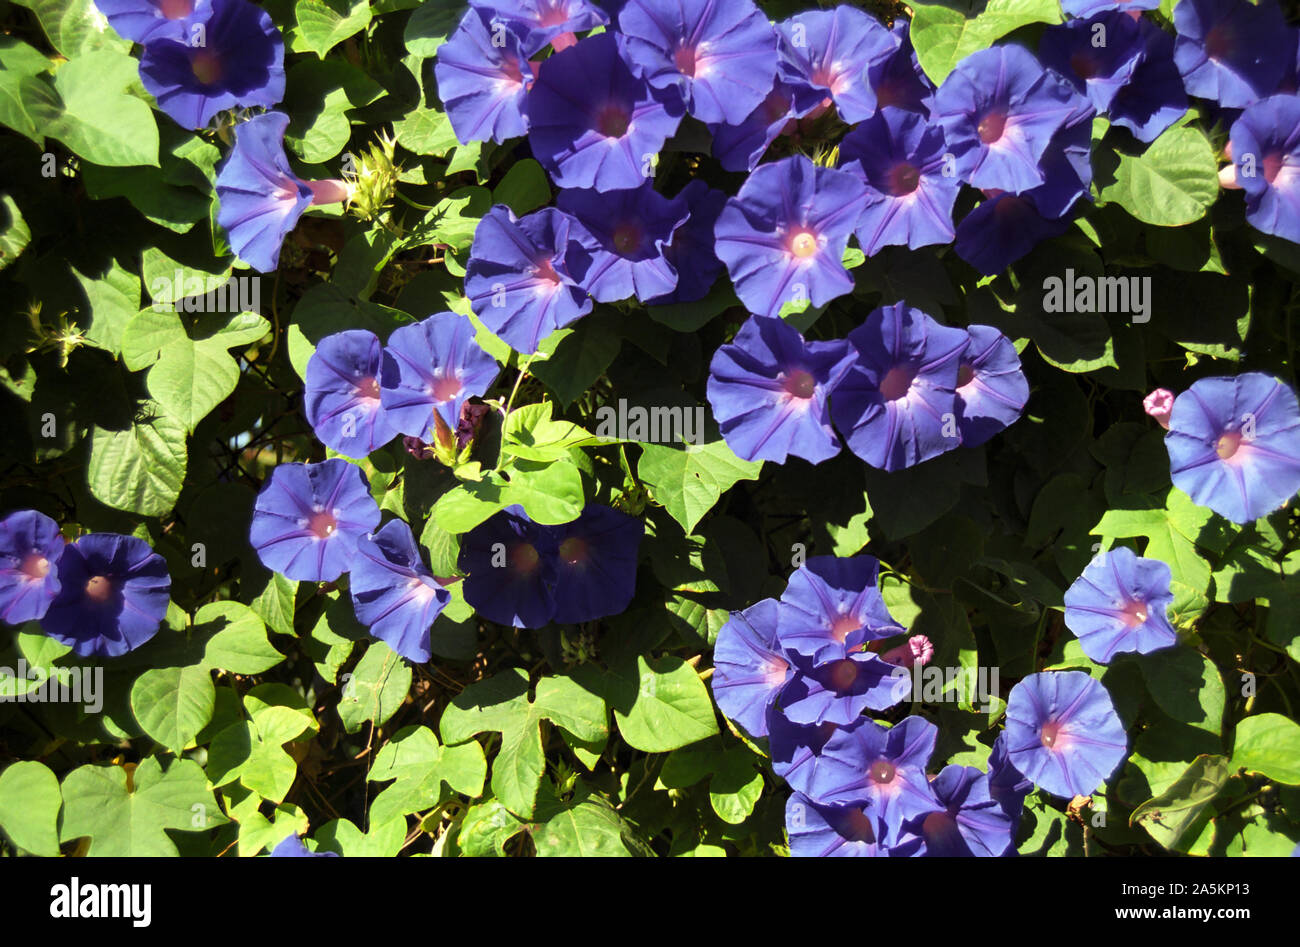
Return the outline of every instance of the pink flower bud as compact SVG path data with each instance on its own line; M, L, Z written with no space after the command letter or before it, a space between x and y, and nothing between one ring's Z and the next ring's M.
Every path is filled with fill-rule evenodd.
M337 179L324 179L305 182L313 193L312 204L318 205L348 201L351 195L349 185L344 181Z
M1169 419L1174 405L1175 395L1167 389L1155 389L1145 397L1143 403L1145 412L1159 423L1165 430L1169 429Z
M905 642L881 655L882 659L891 664L902 667L910 668L917 664L923 666L932 659L934 651L933 645L925 635L914 635Z

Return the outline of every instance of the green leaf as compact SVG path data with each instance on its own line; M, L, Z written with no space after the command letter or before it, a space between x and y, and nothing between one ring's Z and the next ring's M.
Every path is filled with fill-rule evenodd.
M207 767L207 777L213 787L219 787L237 779L242 786L277 804L283 801L296 779L297 763L283 748L284 744L297 739L315 725L310 715L299 708L278 704L268 705L254 695L261 693L268 695L272 692L256 688L245 696L245 707L250 713L251 719L237 721L219 732L210 744ZM273 686L287 691L281 684Z
M416 108L394 123L393 128L398 144L416 154L442 157L457 146L457 139L447 116L439 110L424 108ZM421 9L432 5L427 3Z
M1243 768L1249 771L1262 773L1275 781L1288 785L1300 785L1300 725L1280 714L1266 713L1247 717L1237 725L1231 764L1234 769Z
M38 761L19 761L7 767L0 775L0 826L16 847L39 856L54 857L59 856L58 817L62 802L58 780L50 769Z
M622 840L624 827L622 819L607 801L592 793L567 803L554 803L545 807L539 807L538 818L539 824L533 826L531 833L538 857L632 857Z
M443 747L428 727L403 727L377 754L367 778L372 782L396 781L375 798L370 810L371 821L382 822L396 815L404 815L434 807L443 797L443 785L472 798L482 795L486 772L486 762L481 745L473 741L456 746Z
M0 204L3 208L5 223L3 229L0 229L0 270L4 269L19 257L30 241L31 235L30 230L17 205L9 195L0 195Z
M407 22L404 35L404 40L407 50L415 56L426 58L435 56L439 47L447 40L458 24L467 6L464 0L426 0L416 8Z
M1021 27L1033 23L1057 23L1061 21L1061 12L1058 0L992 0L981 6L959 1L955 4L911 3L914 15L909 32L920 64L935 85L940 85L956 64L970 54L991 47L996 40Z
M1176 646L1136 658L1151 694L1159 707L1173 719L1216 734L1221 732L1225 701L1225 688L1219 671L1211 661L1190 647Z
M285 657L268 641L266 627L257 613L246 605L231 601L218 601L202 606L194 616L194 632L212 630L212 635L205 643L203 665L243 675L260 674L279 664Z
M601 442L594 435L574 423L563 420L552 420L553 405L549 401L515 408L504 421L502 433L502 449L509 453L529 460L548 463L566 456L569 448L593 445Z
M717 502L723 493L738 481L758 479L763 462L747 462L737 457L722 439L700 445L690 444L676 446L643 444L636 475L649 491L652 498L666 509L688 534L693 532L697 523Z
M389 858L396 856L401 850L406 838L406 820L400 816L383 823L372 823L369 831L363 833L348 819L337 819L326 824L315 834L319 851L334 851L346 857Z
M1219 191L1217 163L1210 143L1202 132L1190 126L1170 127L1139 155L1114 154L1112 170L1099 163L1098 181L1111 179L1100 188L1100 200L1118 204L1140 221L1157 226L1174 227L1189 224L1201 218L1218 197ZM1106 160L1104 151L1099 159Z
M513 815L498 799L492 798L470 808L462 821L457 840L459 846L464 855L474 857L504 856L506 843L525 828L525 824Z
M21 4L34 12L51 43L67 60L96 49L109 49L125 53L129 51L131 44L117 35L91 0L18 0Z
M186 428L151 401L145 404L135 422L127 430L109 431L97 426L93 428L87 472L90 489L97 499L111 507L146 516L162 516L172 511L181 489L187 465Z
M346 684L337 708L347 733L356 733L367 721L381 727L403 703L410 688L412 673L409 665L384 642L376 640L371 642L365 654L349 677L345 675Z
M579 321L574 328L545 360L534 359L528 370L544 383L554 395L562 408L566 408L580 397L607 369L622 348L622 338L612 319L593 315Z
M178 755L191 745L197 735L211 720L214 708L215 691L209 670L204 666L153 668L142 674L131 688L130 698L132 709L139 724L149 736Z
M86 295L89 305L86 313L91 319L86 332L87 341L113 354L120 352L122 336L127 325L139 312L141 303L141 285L139 277L118 265L116 261L110 261L108 269L100 278L85 277L76 269L71 270Z
M630 745L646 753L668 752L718 733L713 704L707 689L694 668L679 657L665 656L652 662L644 656L637 656L635 668L629 664L619 669L611 681L611 701L619 731Z
M150 107L142 100L121 91L137 81L137 60L123 53L109 50L95 50L76 57L59 69L54 76L54 90L62 100L62 111L43 131L59 139L81 157L96 164L110 167L140 165L158 166L159 132Z
M1178 844L1190 830L1203 816L1204 810L1226 784L1231 772L1224 757L1216 755L1201 755L1196 758L1179 779L1161 794L1143 803L1134 810L1130 819L1130 825L1142 825L1152 837L1168 850L1182 851ZM1189 841L1195 841L1196 833L1191 833Z
M335 0L333 4L315 0L298 0L295 9L299 37L303 46L323 57L333 46L363 29L371 21L371 10L368 0L355 0L348 7L345 0ZM346 6L346 10L341 12L337 8Z
M513 164L493 191L493 203L506 205L515 215L523 215L550 202L551 192L549 181L543 167L535 160L530 158L518 161Z

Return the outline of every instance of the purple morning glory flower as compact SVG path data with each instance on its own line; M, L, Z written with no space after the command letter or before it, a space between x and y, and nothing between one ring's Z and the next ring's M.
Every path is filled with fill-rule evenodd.
M564 44L559 40L562 35L587 31L609 22L609 16L597 5L584 0L474 0L471 6L495 18L505 21L523 37L524 52L530 57L555 39L557 52Z
M790 660L777 641L778 614L781 607L775 599L764 599L744 611L734 612L718 634L713 651L714 673L711 680L712 693L719 709L755 738L768 735L768 710L794 673Z
M95 5L107 19L110 25L121 37L143 45L162 38L188 44L194 36L193 27L198 24L205 24L211 14L212 0L95 0Z
M357 554L352 561L350 588L354 611L359 622L367 626L372 635L388 644L396 653L416 663L425 663L431 659L431 626L451 597L424 564L410 527L401 519L394 519L370 536L360 536L357 540Z
M579 284L598 302L613 302L635 296L640 302L659 297L676 289L678 274L665 257L665 248L689 214L685 197L680 194L671 201L656 192L651 181L643 180L635 188L605 193L587 189L567 189L560 192L557 206L577 220L572 236L581 243L592 260Z
M1300 95L1274 95L1248 106L1231 126L1230 139L1237 182L1245 192L1247 221L1258 230L1300 244Z
M932 780L930 786L943 809L918 818L913 825L913 831L925 839L926 855L934 857L999 857L1011 847L1018 820L1013 820L990 795L988 777L975 768L949 764Z
M924 842L915 835L893 845L887 844L888 830L871 807L854 804L846 806L821 806L796 791L789 799L786 806L786 822L791 857L911 857L924 854Z
M848 240L867 200L865 185L850 172L816 166L806 157L798 155L756 168L722 210L715 228L716 253L726 266L739 298L753 314L777 316L785 304L807 302L819 307L852 290L853 281L841 262Z
M393 331L385 348L381 376L381 403L389 421L400 433L416 437L430 443L435 441L439 420L452 433L460 422L462 405L471 397L483 395L496 380L500 369L498 363L477 344L473 324L466 316L441 311L413 325L403 326Z
M835 391L831 411L837 429L843 434L851 450L871 466L890 471L909 467L960 446L955 390L961 357L968 344L967 331L943 326L926 314L901 302L875 310L847 337L859 354L853 367Z
M379 524L380 514L362 470L342 459L333 458L320 463L294 463L277 465L256 499L249 540L264 565L290 579L304 581L331 581L348 571L356 557L357 540Z
M13 626L42 618L60 590L58 563L66 544L55 521L44 514L31 510L20 510L7 514L0 522L0 619Z
M534 73L521 34L515 23L503 23L489 10L472 8L467 10L452 36L438 48L434 70L439 97L458 140L463 143L491 140L501 142L524 135L529 130L525 107L528 92L534 82Z
M378 337L365 329L353 329L332 334L321 339L306 368L304 400L307 420L322 443L350 457L360 459L387 443L399 433L381 407L379 379L382 359L382 348Z
M737 172L753 171L768 148L792 122L812 110L808 105L801 109L795 107L796 87L778 79L766 97L742 122L734 124L709 124L712 135L712 153L726 170Z
M995 327L971 324L967 329L970 342L959 363L956 393L958 425L963 446L979 446L1019 419L1029 396L1029 386L1013 343Z
M672 234L671 241L663 250L664 257L677 273L676 287L669 293L645 301L650 305L680 304L697 301L707 296L724 267L714 252L714 230L717 219L727 199L727 194L709 187L703 180L691 179L674 200L685 203L689 216Z
M910 39L910 21L899 17L891 30L895 43L894 51L882 60L874 62L868 67L868 79L875 93L878 109L893 107L928 116L932 108L935 89L921 67Z
M639 547L645 528L641 520L603 505L588 504L577 519L567 524L551 527L557 546L558 563L554 590L555 604L554 620L563 623L578 623L623 613L634 595Z
M653 176L656 157L664 142L675 132L681 118L681 102L665 103L655 96L649 84L634 74L623 54L621 36L608 32L588 37L543 61L526 102L529 143L533 154L560 188L592 188L601 191L636 188Z
M1009 762L1041 789L1061 798L1090 795L1115 771L1128 753L1125 731L1106 688L1083 671L1035 672L1014 685L1007 702L1005 733Z
M936 726L920 716L909 716L888 730L869 720L858 726L842 729L831 737L822 751L822 778L811 797L818 802L831 805L869 802L890 833L898 833L903 823L942 808L930 787L925 768L934 750L938 731Z
M483 217L476 228L465 275L465 292L473 310L486 327L522 354L534 354L543 338L592 311L592 300L580 284L592 260L576 237L573 218L554 208L545 208L517 219L507 206L496 205Z
M840 166L861 178L867 187L867 202L855 229L863 254L873 257L884 246L903 245L913 248L951 242L954 235L952 211L961 183L945 160L947 150L942 129L919 114L892 107L882 107L875 115L858 125L841 141Z
M1215 101L1224 108L1244 107L1275 90L1284 74L1288 57L1295 51L1289 47L1286 23L1278 6L1271 0L1263 0L1258 4L1242 0L1179 0L1173 11L1173 24L1178 35L1174 50L1174 59L1182 75L1186 91L1191 95Z
M998 193L986 199L963 219L956 229L954 248L957 255L984 275L995 275L1001 273L1027 254L1043 240L1063 234L1070 227L1067 219L1046 217L1038 208L1032 192L1021 195Z
M829 722L813 726L792 724L774 703L769 703L764 722L768 739L773 771L796 791L807 794L815 791L824 775L821 770L822 751L830 737L841 730L839 726ZM858 726L867 721L864 717L848 726Z
M300 837L292 833L279 843L275 847L270 853L270 857L341 857L339 853L326 851L312 851L306 848L305 844Z
M1061 4L1062 8L1070 17L1083 18L1089 18L1108 11L1138 11L1159 9L1160 0L1062 0Z
M1237 523L1246 524L1283 506L1300 490L1300 405L1293 390L1268 374L1254 372L1232 377L1201 378L1176 398L1164 441L1170 457L1172 482L1195 502Z
M1130 82L1119 89L1109 104L1108 115L1111 123L1129 129L1138 140L1149 143L1170 127L1186 113L1189 103L1181 75L1174 60L1175 38L1156 24L1144 18L1137 21L1144 52Z
M1033 783L1022 775L1010 762L1007 755L1006 731L997 736L991 749L988 764L988 787L991 797L998 802L1004 812L1013 820L1013 824L1018 824L1023 808L1024 799L1033 788Z
M1118 652L1146 654L1178 644L1178 637L1165 612L1174 599L1170 589L1171 571L1167 564L1159 560L1138 557L1130 548L1118 547L1096 556L1064 594L1065 623L1078 638L1081 648L1090 659L1099 664L1108 664Z
M781 713L793 724L816 725L828 722L843 726L851 723L867 709L884 710L900 702L907 695L910 676L873 653L856 651L839 658L818 659L796 654L790 655L797 673L780 694Z
M1071 19L1060 25L1048 26L1043 32L1038 49L1038 55L1044 65L1054 70L1078 91L1087 96L1097 112L1105 112L1120 89L1131 82L1145 52L1144 38L1138 22L1122 12L1107 12L1090 19Z
M59 591L40 622L43 632L70 648L80 657L116 657L140 647L155 636L168 609L171 581L166 562L146 542L135 537L110 533L88 534L65 546L58 562Z
M833 101L842 121L852 124L868 118L878 106L869 76L870 69L884 63L897 49L897 40L874 17L852 6L840 5L830 10L813 10L801 13L777 25L780 59L778 76L796 88L796 105L801 110L812 109L827 100Z
M550 621L556 610L554 590L559 566L555 531L533 523L518 505L498 512L462 537L458 561L460 571L467 574L463 587L466 601L483 617L503 625L539 629Z
M203 129L218 112L236 107L273 107L283 99L285 84L283 40L267 12L248 0L212 0L210 17L206 20L202 45L191 45L191 40L155 39L145 46L140 61L140 78L146 90L157 99L158 107L185 129Z
M776 34L770 22L751 0L630 0L618 14L619 29L626 39L626 52L636 69L655 90L674 89L692 115L704 122L740 123L763 101L772 87L776 69Z
M959 62L935 94L934 118L943 128L949 150L954 154L956 174L975 187L997 189L1017 193L1042 185L1046 177L1039 164L1053 136L1086 100L1058 75L1044 68L1032 53L1017 44L1009 44L975 52Z
M750 316L732 341L718 348L710 364L706 395L728 446L746 461L768 460L783 464L791 454L817 464L839 453L841 444L830 424L826 398L848 371L855 357L850 346L842 340L807 343L795 328L776 317Z
M784 608L780 614L779 638L782 646L796 653L814 657L818 662L841 659L864 648L868 641L889 638L906 632L890 615L877 586L879 563L875 557L864 554L852 557L818 556L809 558L792 574L781 598Z

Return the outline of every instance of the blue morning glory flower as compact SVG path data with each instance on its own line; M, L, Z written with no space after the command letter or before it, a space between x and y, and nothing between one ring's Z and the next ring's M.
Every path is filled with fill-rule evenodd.
M1178 35L1174 51L1174 58L1189 94L1214 101L1224 108L1241 108L1274 91L1285 73L1287 58L1294 50L1289 47L1286 22L1274 0L1264 0L1257 4L1242 0L1179 0L1173 11L1173 23Z
M828 10L812 10L800 13L777 25L780 43L779 76L796 89L796 108L809 110L826 100L833 101L840 118L851 124L867 119L876 109L877 103L869 75L870 70L888 60L897 49L897 41L874 17L850 5L840 5Z
M1109 104L1108 116L1112 124L1127 128L1140 141L1150 143L1186 114L1189 102L1180 72L1174 60L1175 38L1150 20L1144 18L1137 21L1144 52L1131 81L1119 89Z
M355 559L358 540L379 524L380 514L362 470L342 459L332 458L320 463L294 463L277 465L256 499L249 540L264 565L290 579L302 581L332 581L349 570Z
M1128 547L1118 547L1096 556L1064 594L1065 623L1078 638L1083 652L1097 664L1108 664L1118 652L1146 654L1178 644L1178 637L1167 616L1167 609L1174 599L1170 589L1171 571L1167 564L1159 560L1139 557Z
M843 728L831 737L823 749L819 784L810 797L821 804L838 805L868 802L890 833L898 833L903 823L942 808L930 786L925 767L933 753L938 731L936 726L920 716L910 716L887 729L869 720L850 728Z
M555 613L556 603L554 592L559 565L555 531L534 523L517 504L498 512L462 537L457 567L466 575L463 588L466 601L484 618L507 626L538 628L545 626Z
M910 38L910 20L900 17L891 29L895 45L894 50L882 60L874 62L868 67L868 79L875 94L878 109L893 107L928 116L932 108L935 88L921 67Z
M1012 820L1014 824L1018 824L1022 813L1024 800L1033 788L1033 782L1027 779L1010 763L1007 753L1007 741L1006 732L1002 731L996 738L991 749L987 769L989 794Z
M1052 69L1087 97L1098 112L1105 112L1120 89L1131 82L1138 67L1144 59L1145 45L1139 22L1120 12L1106 12L1089 19L1071 19L1062 24L1049 26L1043 31L1037 53L1044 65Z
M702 180L694 178L680 191L675 201L685 203L689 217L673 231L670 243L663 250L664 257L677 273L677 283L673 290L665 295L646 300L647 305L679 304L697 301L707 296L724 268L714 252L714 231L717 219L727 199L727 195L721 191L711 188Z
M305 844L300 837L292 833L275 846L270 853L270 857L341 857L339 853L326 851L312 851L306 848Z
M954 252L982 274L995 275L1003 272L1045 240L1065 233L1069 227L1068 219L1047 216L1039 209L1032 191L1024 194L997 193L985 199L957 225L954 244Z
M1158 9L1160 5L1160 0L1062 0L1061 5L1064 11L1071 17L1088 18L1107 11L1137 11Z
M823 749L831 737L841 729L838 725L829 722L818 725L800 725L791 723L773 701L768 706L764 720L773 771L793 789L804 794L815 793L826 775L821 771ZM867 720L864 716L860 722L855 721L851 726L859 726Z
M1039 788L1061 798L1089 795L1116 771L1128 752L1125 731L1106 688L1083 671L1037 672L1015 684L1007 700L1005 733L1008 761Z
M501 142L524 135L529 128L525 107L528 92L534 82L534 72L519 28L513 22L503 22L491 11L472 8L467 10L452 35L438 48L434 71L439 96L458 140L463 143L491 140Z
M65 546L58 524L46 515L33 510L19 510L6 515L0 521L0 620L13 626L42 618L60 590L58 563Z
M1013 820L990 794L987 776L975 768L949 764L932 780L930 786L942 809L917 818L911 827L913 832L924 838L927 857L999 857L1011 849L1018 820Z
M714 672L711 681L712 692L719 709L753 737L762 737L768 734L768 710L794 673L791 662L777 641L777 618L781 605L774 599L765 599L742 611L732 613L730 619L718 633L713 652Z
M960 359L956 390L957 418L963 446L978 446L1019 419L1029 396L1029 386L1014 345L1002 332L990 326L972 325L967 328L970 343Z
M357 554L351 563L350 590L355 614L360 623L367 626L372 635L388 644L394 652L416 663L425 663L431 659L431 626L452 596L424 564L417 544L409 526L401 519L393 519L372 535L357 537Z
M791 454L817 464L839 453L841 444L830 425L827 398L855 360L851 347L842 340L807 343L796 329L778 318L755 315L746 321L732 341L718 348L710 364L706 395L728 446L742 459L784 463Z
M792 724L816 725L828 722L843 726L852 723L867 709L885 710L900 702L908 694L910 677L904 672L872 653L856 651L839 658L818 659L796 654L790 656L797 672L778 697L782 712Z
M211 0L95 0L95 5L107 19L110 26L122 37L136 43L145 44L157 40L165 39L187 44L195 37L194 26L206 23L211 14L212 6Z
M925 854L925 846L920 838L913 836L891 845L887 841L889 831L870 805L823 806L796 792L788 799L785 812L791 857L913 857Z
M1230 138L1236 181L1245 193L1247 221L1258 230L1300 244L1300 95L1274 95L1248 106L1231 126Z
M784 608L780 614L779 638L782 646L798 654L812 656L819 661L838 660L862 649L868 641L884 639L905 633L905 629L891 616L877 587L879 561L872 556L865 554L851 557L819 556L809 558L792 574L781 598Z
M561 46L568 47L559 39L566 34L584 32L609 22L609 17L600 6L585 0L473 0L470 6L509 24L511 28L522 36L525 53L529 58L555 39L557 52Z
M797 108L795 104L797 88L778 78L765 99L741 122L732 124L715 123L708 126L712 135L711 153L726 170L736 172L752 171L772 143L797 119L811 111L811 107Z
M382 359L382 347L377 336L367 330L353 329L331 334L320 340L306 367L304 401L306 417L318 439L324 444L350 457L361 459L399 434L383 410L380 399L380 375Z
M550 527L555 539L558 560L554 587L555 609L552 619L562 623L580 623L624 612L634 595L639 547L645 530L642 521L612 508L597 504L588 504L577 519L567 524Z

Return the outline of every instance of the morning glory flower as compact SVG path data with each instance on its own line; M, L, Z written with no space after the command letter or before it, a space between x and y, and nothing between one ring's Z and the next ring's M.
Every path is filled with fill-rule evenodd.
M777 641L777 617L781 607L775 599L764 599L744 611L734 612L718 634L713 651L714 672L710 683L714 698L720 710L753 737L767 736L768 730L768 710L794 673L791 662Z
M885 710L900 702L908 694L910 677L875 654L857 651L838 658L816 659L796 654L790 655L797 673L780 694L780 703L783 715L793 724L814 725L830 722L841 726L853 723L866 709Z
M1253 372L1233 377L1202 378L1176 398L1165 437L1174 485L1189 495L1194 502L1242 525L1284 506L1300 489L1300 405L1293 390L1269 374Z
M861 325L847 336L858 352L857 361L835 391L831 412L836 427L844 436L851 450L871 466L890 471L909 467L960 446L955 392L961 358L970 340L965 330L942 326L926 314L901 302L874 310Z
M529 58L554 40L556 51L573 44L571 34L586 31L609 22L609 17L598 5L585 0L485 0L473 0L470 6L510 24L511 28L523 37L524 51Z
M963 446L979 446L1020 418L1029 395L1029 387L1014 345L1002 332L990 326L972 325L967 328L969 343L959 363L956 393L958 425Z
M1022 813L1024 800L1033 787L1032 781L1028 780L1010 763L1007 753L1007 741L1006 732L1002 731L993 742L988 762L988 787L990 795L1001 807L1003 811L1013 820L1013 824L1018 824Z
M1231 126L1230 138L1236 181L1245 193L1247 221L1258 230L1300 244L1300 95L1274 95L1248 106Z
M116 657L136 649L154 637L168 609L171 581L166 562L143 539L112 533L88 534L65 546L57 564L59 589L40 622L42 630L50 637L71 648L80 657Z
M518 219L505 205L496 205L483 216L475 231L465 275L465 291L472 308L484 325L518 352L529 355L537 351L540 342L556 330L570 324L592 310L592 299L580 285L591 263L590 255L576 238L573 218L558 209L547 207Z
M1189 102L1180 72L1174 60L1175 37L1144 17L1137 21L1144 52L1130 82L1119 89L1109 104L1107 115L1111 123L1128 129L1140 141L1150 143L1186 114Z
M1275 90L1285 71L1287 59L1295 50L1289 46L1286 23L1278 5L1271 0L1264 0L1257 4L1242 0L1179 0L1173 11L1173 24L1178 35L1174 50L1174 57L1189 95L1216 101L1223 108L1242 108Z
M794 121L811 111L812 107L797 108L795 104L797 88L778 78L765 99L742 122L731 124L710 124L709 129L712 134L711 152L725 170L736 172L753 171L769 147Z
M1016 683L1008 698L1006 712L1007 757L1014 767L1041 789L1064 799L1089 795L1116 771L1128 752L1125 731L1106 688L1083 671L1037 672Z
M588 504L577 519L567 524L550 527L555 539L558 559L554 587L555 609L552 619L562 623L579 623L621 613L627 608L635 591L638 552L645 529L642 521L612 508L597 504Z
M285 88L284 45L278 29L264 10L248 0L211 0L211 13L204 25L203 43L192 45L193 37L154 39L144 47L139 66L141 80L146 90L157 100L158 107L185 129L203 129L218 112L236 107L274 107L282 100Z
M539 629L550 621L556 610L554 590L559 566L556 538L552 530L534 523L517 504L495 514L462 537L458 561L460 571L467 574L463 587L465 599L482 617L503 625Z
M461 419L461 407L470 397L483 395L496 380L501 367L476 343L473 323L467 317L451 312L439 312L413 325L403 326L393 331L385 348L381 379L381 403L389 421L400 433L417 437L428 443L434 442L441 422L449 433L455 431Z
M821 771L823 749L831 737L842 729L838 725L828 722L817 725L799 725L790 722L775 703L770 703L766 712L765 723L773 771L793 789L804 794L815 793L825 774ZM868 720L864 717L848 726L860 726Z
M876 96L877 108L894 107L928 116L933 105L934 86L921 68L909 35L910 20L900 17L891 29L895 44L893 52L883 59L872 63L868 68L868 79Z
M491 140L501 142L524 135L529 128L525 107L527 94L533 83L534 73L520 32L513 23L504 23L491 11L472 8L466 11L455 31L438 49L434 71L439 96L458 140L463 143Z
M877 103L868 72L888 60L897 49L897 41L874 17L850 5L839 5L832 9L806 11L778 24L780 61L778 75L796 89L796 106L802 110L812 108L824 101L833 101L841 120L851 124L867 119L876 109Z
M887 844L888 830L871 807L854 804L845 806L821 806L798 792L791 794L786 806L786 822L791 857L911 857L925 854L922 839L914 836L893 845Z
M941 126L929 124L922 115L892 107L882 107L875 115L853 128L840 144L840 167L862 178L867 188L867 203L855 227L859 245L868 258L885 246L904 245L913 248L951 242L955 233L951 213L961 184L946 161L947 150Z
M879 561L873 556L864 554L852 557L818 556L809 558L792 574L781 598L784 608L780 614L779 638L782 646L798 654L812 656L819 661L838 660L863 649L868 641L885 639L904 633L905 629L891 616L877 587Z
M943 809L918 818L912 826L912 831L924 838L927 857L997 857L1005 854L1012 845L1018 820L1013 820L990 795L987 776L975 768L949 764L932 780L930 786Z
M1089 19L1069 19L1064 24L1049 26L1043 31L1037 53L1044 65L1052 69L1087 97L1098 112L1105 112L1120 89L1131 82L1144 57L1145 45L1139 22L1120 12L1106 12Z
M1139 557L1128 547L1118 547L1096 556L1064 594L1065 623L1078 638L1081 648L1090 659L1099 664L1108 664L1118 652L1146 654L1178 644L1178 637L1167 616L1167 609L1174 599L1170 589L1171 569L1163 561Z
M211 0L95 0L95 5L107 19L110 26L123 38L142 45L157 40L165 39L188 44L195 36L194 25L205 24L211 14L212 6Z
M42 618L60 590L58 563L65 546L58 524L46 515L33 510L19 510L6 515L0 521L0 620L13 626Z
M372 535L357 537L357 554L351 562L350 589L355 614L359 622L367 627L372 635L388 644L394 652L416 663L425 663L431 659L431 626L452 596L424 564L417 544L409 526L401 519L393 519Z
M618 34L607 32L585 38L544 60L526 102L529 144L533 154L560 188L591 188L602 191L636 188L653 175L657 154L679 125L682 108L680 102L663 103L647 83L633 72L623 52L623 40Z
M985 199L957 225L954 244L954 252L982 274L995 275L1004 271L1027 254L1042 241L1065 233L1069 227L1068 219L1047 217L1038 207L1032 192L1020 195L997 193Z
M1088 18L1107 11L1137 11L1158 9L1160 5L1160 0L1062 0L1061 6L1069 16L1079 18Z
M933 118L943 127L948 147L954 156L956 175L974 186L1018 193L1041 185L1046 177L1039 164L1053 136L1086 100L1059 76L1047 69L1028 50L1014 43L974 52L958 63L936 92Z
M332 581L349 570L356 557L357 541L377 526L381 516L362 470L342 459L332 458L320 463L294 463L277 465L256 499L249 540L264 565L290 579L302 581Z
M866 204L866 187L850 172L816 166L806 156L798 155L756 168L722 210L715 229L716 253L726 266L739 298L753 314L777 316L785 304L807 302L819 307L852 290L854 281L841 263L848 239Z
M284 839L269 853L270 857L341 857L339 853L327 851L312 851L306 848L305 844L300 837L295 834L291 834Z
M592 260L579 284L598 302L613 302L633 297L643 302L672 292L677 284L678 274L665 256L665 249L689 214L685 197L680 194L671 201L655 191L651 181L642 179L637 187L611 192L573 188L560 191L557 206L578 222L571 234L583 247Z
M267 112L235 126L235 144L217 175L215 185L219 206L217 222L226 232L231 248L242 261L259 272L270 272L276 269L283 240L309 206L347 200L347 185L337 180L304 181L290 169L282 141L290 119L283 112Z
M690 114L703 122L740 123L760 104L772 87L776 69L776 34L768 19L751 0L629 0L618 13L619 30L626 39L627 57L652 88L677 92Z
M822 804L837 805L869 802L890 833L898 833L904 822L942 809L929 784L925 768L934 750L938 731L936 726L920 716L910 716L887 729L869 720L853 728L843 728L829 739L822 752L822 778L811 797Z
M848 371L855 357L849 344L841 340L807 343L796 329L776 317L750 316L732 341L716 350L709 369L707 397L727 445L744 461L767 460L784 464L790 454L817 464L839 453L841 444L830 424L827 397Z
M382 359L382 347L377 336L367 330L353 329L331 334L320 340L306 367L304 401L306 416L320 442L348 456L359 459L392 440L399 433L381 407L379 379Z
M727 195L721 191L711 188L701 179L693 178L679 193L675 201L685 203L689 217L673 231L670 243L663 250L664 257L677 273L677 283L673 290L665 295L646 300L648 305L680 304L697 301L707 296L724 267L714 252L714 230L717 219L727 199Z

